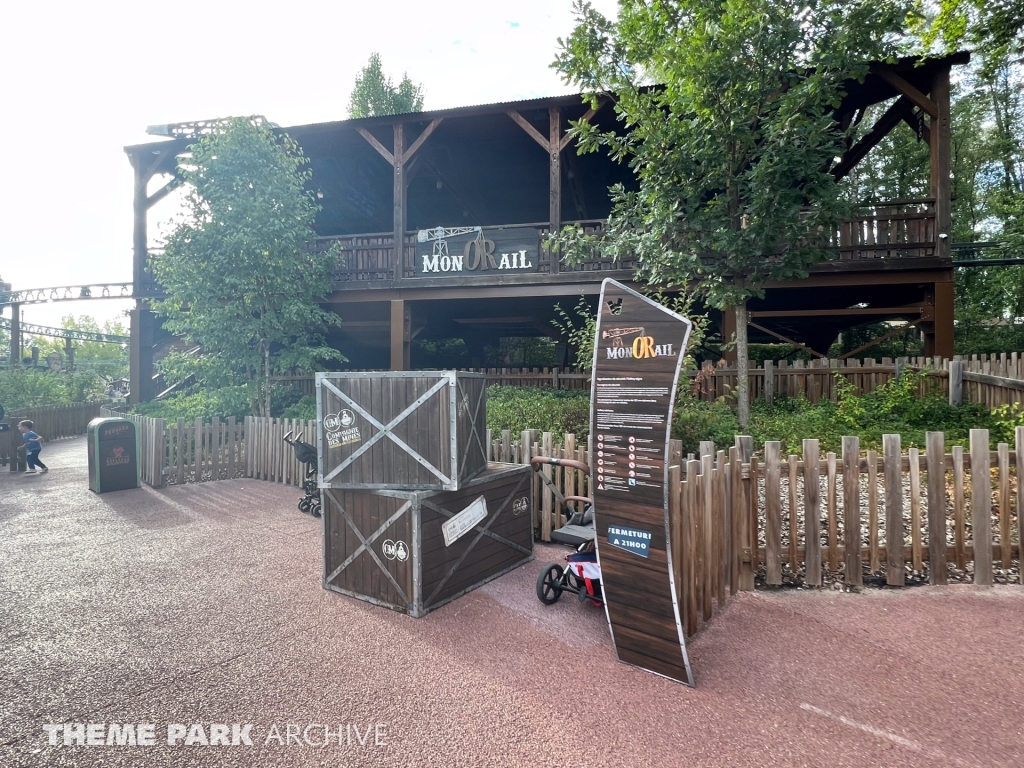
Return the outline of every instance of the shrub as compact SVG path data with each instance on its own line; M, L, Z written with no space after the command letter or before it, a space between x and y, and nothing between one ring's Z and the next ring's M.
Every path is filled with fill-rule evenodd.
M700 441L712 440L718 448L731 446L734 440L734 436L740 432L739 421L730 406L723 402L708 402L699 400L688 395L682 395L677 403L674 413L672 428L672 438L681 440L683 445L683 454L698 453Z
M317 406L315 396L309 395L305 395L294 403L283 410L281 414L282 418L309 420L315 420L317 417Z
M524 430L533 429L552 432L559 439L566 433L574 433L578 442L585 441L589 435L590 403L590 392L585 390L568 390L507 386L490 386L487 392L487 426L496 434L507 428L517 437Z
M102 391L98 377L91 372L77 371L73 373L26 369L16 367L0 370L0 402L9 412L27 408L87 401L93 395Z

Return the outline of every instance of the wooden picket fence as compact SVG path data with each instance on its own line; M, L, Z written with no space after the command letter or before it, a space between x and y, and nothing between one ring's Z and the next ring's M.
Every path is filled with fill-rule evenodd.
M861 452L858 437L844 437L842 454L820 456L818 440L803 440L802 456L782 457L780 442L766 442L761 457L754 455L752 438L738 437L728 453L702 443L700 459L691 456L670 466L670 535L677 552L675 577L687 634L691 634L734 594L753 589L757 580L771 586L786 583L822 586L827 578L856 588L867 579L894 587L906 585L908 572L918 583L947 584L950 578L985 586L994 584L997 565L1001 581L1007 581L1016 562L1016 580L1024 584L1020 551L1024 532L1024 427L1016 428L1014 452L1003 442L992 453L987 430L972 430L969 454L956 445L946 454L943 433L928 433L926 450L901 450L899 435L884 435L882 456L875 451Z
M10 426L10 430L0 435L0 466L9 466L11 472L19 472L25 469L24 454L16 450L23 442L16 425L22 420L27 419L33 421L34 431L43 437L44 443L56 440L85 434L88 423L99 415L103 403L77 403L24 409L6 414L4 421Z
M1020 567L1021 542L1024 538L1024 426L1016 429L1014 451L1004 442L991 452L988 430L972 430L970 451L954 445L947 453L943 433L928 432L926 450L902 449L899 435L885 435L882 452L860 450L859 437L844 437L842 453L821 456L818 439L803 440L802 456L782 456L780 442L767 442L757 454L751 437L738 436L727 452L702 442L700 456L682 456L679 441L670 441L669 532L673 546L676 584L686 631L690 636L737 592L755 589L755 584L821 586L831 581L855 587L870 581L895 587L908 582L944 584L951 579L985 585L1007 580L1016 566L1015 580L1024 583ZM505 430L497 440L490 436L491 460L527 463L534 454L576 459L589 464L589 453L568 434L560 444L549 433L523 432L517 441ZM536 478L534 521L539 540L550 541L550 531L566 522L552 491ZM547 466L544 471L562 495L588 496L588 479L582 472Z
M918 386L918 394L922 396L930 392L939 392L954 405L967 401L982 404L990 408L1009 403L1024 402L1024 377L1019 375L1024 363L1015 353L994 359L890 358L860 360L766 361L760 365L751 364L748 370L748 383L751 400L762 399L771 404L777 397L804 398L814 403L822 399L835 399L838 391L837 377L842 377L859 393L873 392L906 370L923 371L925 376ZM698 373L691 372L693 391L699 398L710 401L733 392L737 384L736 365L714 365L706 363Z
M190 420L178 419L172 424L163 419L127 414L106 407L101 415L128 418L136 424L139 432L142 481L149 486L159 488L169 484L205 482L246 477L299 486L302 482L304 470L295 458L293 449L282 441L289 430L295 435L304 430L306 441L315 444L315 421L272 418L247 417L241 422L234 417Z
M282 441L289 431L294 438L303 433L303 441L316 446L316 420L247 417L245 423L246 444L245 457L245 472L248 477L296 486L301 486L306 468L295 457L293 448Z
M486 440L489 447L488 460L516 464L529 464L532 457L543 456L577 460L589 465L590 444L578 445L574 433L565 434L561 443L555 443L552 433L528 430L521 433L518 440L514 440L510 430L503 430L498 440L489 429ZM534 507L533 514L534 528L542 541L550 541L551 531L566 523L565 511L557 501L555 494L539 475L533 477L534 487ZM585 473L566 467L545 465L541 471L563 496L576 496L587 497L589 493L589 478ZM571 502L569 507L575 511L582 511L581 502Z

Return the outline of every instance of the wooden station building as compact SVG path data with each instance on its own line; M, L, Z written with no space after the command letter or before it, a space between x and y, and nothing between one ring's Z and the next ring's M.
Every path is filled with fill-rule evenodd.
M598 232L610 210L609 185L637 186L630 169L601 153L579 155L567 131L570 120L586 119L609 131L619 125L607 100L595 111L575 95L292 127L285 129L311 160L313 188L322 207L311 248L323 251L338 242L341 252L329 301L344 323L331 340L349 359L348 368L406 370L417 366L412 340L464 339L475 366L482 365L483 347L505 337L554 336L554 304L570 310L583 294L595 299L606 276L630 284L633 264L597 258L574 266L559 262L542 244L546 234L572 222ZM873 65L864 83L851 82L835 118L844 126L861 119L870 105L892 102L868 133L836 162L833 173L842 178L899 122L909 123L930 149L930 198L878 203L835 233L835 258L813 266L807 279L768 284L765 299L751 302L751 341L795 341L821 356L843 330L874 321L903 319L925 333L927 355L953 356L953 269L950 246L950 71L969 59L964 53L940 58ZM131 320L132 399L152 399L152 357L166 337L144 300L160 293L148 272L147 212L176 186L177 159L204 129L201 122L164 127L169 139L125 148L135 170L134 294L139 301ZM719 319L726 339L735 331L735 318L728 313Z

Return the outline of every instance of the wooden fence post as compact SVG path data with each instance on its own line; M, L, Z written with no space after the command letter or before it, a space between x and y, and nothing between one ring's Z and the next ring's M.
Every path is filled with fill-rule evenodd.
M765 445L765 477L766 583L770 585L782 585L781 564L781 441L767 441Z
M804 468L805 550L805 582L811 586L822 586L822 569L820 534L819 469L820 448L818 439L803 439L802 445Z
M1017 478L1017 509L1018 531L1018 558L1024 564L1024 426L1017 426L1015 430L1015 443ZM1024 567L1021 567L1018 580L1024 585Z
M739 457L739 449L735 445L729 449L729 469L728 484L730 523L731 552L730 561L730 594L734 597L741 588L740 572L742 565L743 531L742 522L745 516L744 511L742 484L742 464Z
M904 586L905 582L904 560L903 556L904 538L903 526L904 516L901 463L901 438L899 434L885 434L883 438L883 451L886 515L887 584L891 586Z
M770 406L773 405L774 387L774 363L770 360L765 360L763 364L763 398L766 404Z
M946 506L945 463L945 449L943 432L926 432L926 453L928 480L928 515L929 579L931 584L947 584Z
M863 575L861 551L861 522L859 464L860 455L859 436L843 436L842 442L843 479L844 483L843 494L844 547L844 580L847 584L859 586L863 584Z
M959 360L954 360L949 362L949 404L953 406L958 406L962 405L963 397L963 362Z
M716 592L716 577L714 537L714 498L713 455L709 453L703 456L701 460L701 491L702 511L701 515L703 532L702 541L703 545L702 564L703 595L702 600L704 621L708 621L712 616L714 596Z
M970 429L971 484L972 504L971 513L974 562L974 583L983 586L991 586L993 582L992 565L991 504L990 453L988 429Z

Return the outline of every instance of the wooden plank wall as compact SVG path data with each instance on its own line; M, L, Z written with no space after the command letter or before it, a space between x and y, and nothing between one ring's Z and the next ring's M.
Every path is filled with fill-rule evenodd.
M487 374L487 385L520 386L581 390L590 390L590 376L589 372L574 368L461 368L456 370L466 372L483 373ZM297 388L305 395L315 395L315 381L313 376L276 376L273 382ZM376 372L381 369L368 369L360 372Z

